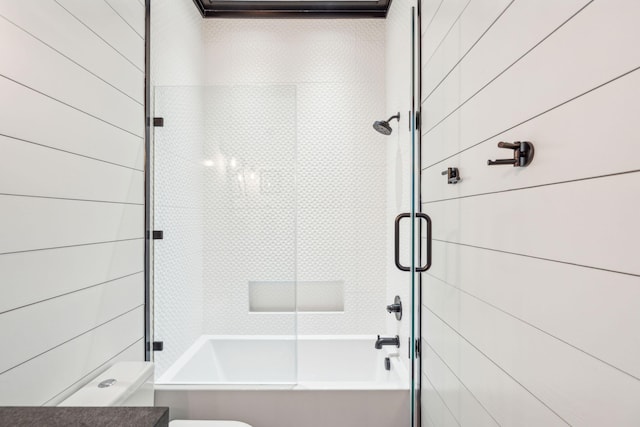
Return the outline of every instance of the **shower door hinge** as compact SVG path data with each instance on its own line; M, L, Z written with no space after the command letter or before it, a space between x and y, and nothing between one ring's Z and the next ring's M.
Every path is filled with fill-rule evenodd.
M419 339L416 339L414 344L415 358L421 357L420 356L420 344ZM408 337L408 358L411 359L411 348L412 350L411 341L411 337Z
M156 127L163 127L164 125L164 118L162 117L154 117L153 120L153 126Z
M151 238L154 240L162 240L164 236L162 230L153 230L151 233ZM149 232L147 232L147 238L149 238Z
M163 341L153 341L155 342L151 343L151 351L163 351ZM146 346L148 352L150 349L150 344L148 341Z
M415 127L415 131L420 129L420 112L418 111L413 112L409 111L408 114L409 118L408 123L409 131L413 130L412 129L412 123ZM413 118L413 124L412 121L412 116Z

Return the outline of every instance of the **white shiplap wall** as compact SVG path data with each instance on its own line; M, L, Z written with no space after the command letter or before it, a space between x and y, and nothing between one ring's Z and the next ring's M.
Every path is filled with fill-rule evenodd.
M91 373L104 369L115 360L138 360L143 359L144 283L144 2L107 0L42 0L35 2L0 1L0 224L0 405L50 405L58 402L82 384Z
M422 343L422 420L424 426L640 425L640 341L638 337L640 288L638 206L640 186L640 125L637 119L640 112L640 26L640 3L634 0L501 1L423 0L423 50L422 209L434 219L433 268L423 276ZM530 140L536 145L535 159L530 167L487 166L486 159L509 158L512 152L495 147L498 141ZM459 167L463 182L450 186L440 173L448 167Z

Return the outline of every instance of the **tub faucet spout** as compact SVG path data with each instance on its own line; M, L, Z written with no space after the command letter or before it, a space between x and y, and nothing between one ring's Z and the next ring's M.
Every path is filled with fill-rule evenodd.
M397 335L394 337L380 337L380 335L378 335L375 344L375 348L378 349L382 349L383 346L389 345L393 345L399 348L400 346L399 336Z

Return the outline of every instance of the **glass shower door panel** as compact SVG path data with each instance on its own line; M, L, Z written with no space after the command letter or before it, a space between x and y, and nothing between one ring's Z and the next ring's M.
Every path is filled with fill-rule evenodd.
M252 369L256 376L245 381L259 383L296 383L296 324L295 307L296 285L296 219L295 196L296 118L296 94L293 86L217 86L206 88L204 103L206 115L204 154L205 161L204 198L205 219L204 224L204 289L205 303L203 325L205 333L235 337L253 337L243 345L251 360L245 366L263 363Z
M296 273L295 263L296 243L295 183L296 117L295 88L288 86L211 86L207 87L157 87L155 98L156 116L164 117L164 127L155 129L155 229L164 229L164 239L155 242L155 339L165 341L165 351L154 354L161 379L168 383L254 384L296 384L296 319L295 315Z
M163 341L163 350L153 353L157 378L162 378L167 371L195 342L201 336L202 290L202 258L199 254L202 243L202 210L198 208L201 197L202 170L200 150L202 127L202 114L200 110L201 87L156 87L154 93L155 110L153 116L164 118L164 127L155 127L153 144L154 230L163 230L163 240L153 240L154 311L154 341Z

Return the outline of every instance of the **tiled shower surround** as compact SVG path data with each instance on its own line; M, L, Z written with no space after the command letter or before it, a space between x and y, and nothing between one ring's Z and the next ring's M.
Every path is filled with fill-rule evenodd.
M384 114L384 21L274 21L210 20L205 22L206 80L207 86L205 152L218 166L224 155L228 164L225 176L215 166L207 168L205 181L204 298L203 332L209 334L335 334L382 333L384 325L385 284L385 139L371 129L371 122ZM249 312L248 281L292 281L344 281L344 312L282 314Z
M165 128L156 129L156 165L162 163L160 143L183 148L183 167L156 169L155 197L159 200L172 190L175 203L193 208L180 210L182 216L156 209L163 222L165 240L156 244L156 300L160 295L168 304L156 305L156 333L166 348L200 334L385 334L386 274L386 139L371 128L372 121L388 117L384 103L384 20L343 21L339 20L250 21L236 20L208 20L203 23L205 70L204 86L156 88L156 101L165 119ZM293 280L329 284L343 283L344 311L297 313L249 312L249 282L288 282ZM197 131L188 128L200 125L183 102L190 98L202 111L203 133L201 144ZM184 269L183 273L169 280L171 259L203 269ZM160 310L171 305L169 299L184 300L179 306L192 307L187 322L180 310ZM180 353L176 350L157 357L162 372ZM173 226L190 236L172 236ZM181 199L203 194L200 206L196 200ZM179 129L172 143L166 136ZM184 248L170 239L184 241Z

